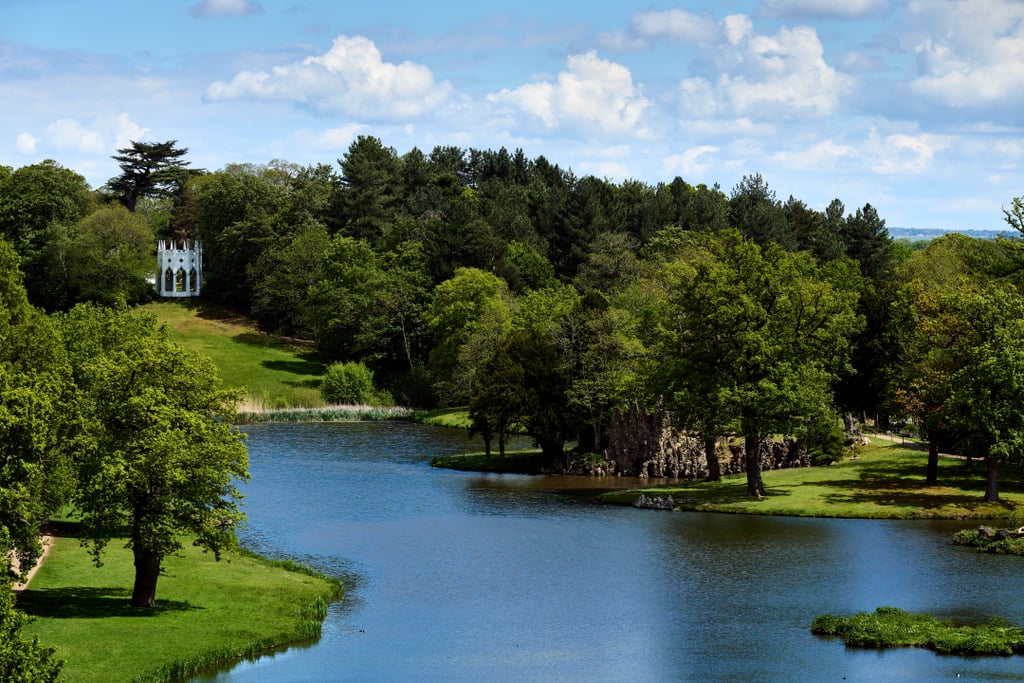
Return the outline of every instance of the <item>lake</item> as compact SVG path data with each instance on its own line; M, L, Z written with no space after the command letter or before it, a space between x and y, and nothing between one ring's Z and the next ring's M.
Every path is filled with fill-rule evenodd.
M1024 659L941 657L927 650L856 650L809 633L811 619L822 613L848 614L887 605L963 620L999 616L1024 625L1023 558L980 555L950 545L951 532L971 523L806 519L654 511L594 504L596 492L629 482L583 478L462 473L428 467L433 456L480 449L463 432L404 423L265 424L247 428L252 480L243 487L249 523L242 543L269 556L296 559L346 580L346 598L331 607L321 639L193 680L226 683L266 681L950 681L1024 680Z

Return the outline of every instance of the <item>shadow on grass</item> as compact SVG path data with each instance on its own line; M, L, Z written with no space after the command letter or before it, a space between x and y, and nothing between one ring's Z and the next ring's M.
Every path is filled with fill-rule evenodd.
M244 324L251 324L251 321L242 314L237 311L221 305L209 303L196 298L185 298L177 300L186 308L195 312L197 317L208 320Z
M154 608L136 608L129 605L130 593L128 589L104 587L66 587L40 590L27 590L18 598L17 605L19 609L32 616L60 619L65 618L149 617L167 613L203 609L184 601L157 600Z
M301 356L296 360L264 360L260 363L262 366L272 370L301 375L323 375L326 371L326 367L324 363L309 354Z

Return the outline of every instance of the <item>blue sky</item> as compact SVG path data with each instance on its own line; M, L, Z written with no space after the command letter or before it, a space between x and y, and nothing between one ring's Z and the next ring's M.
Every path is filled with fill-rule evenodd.
M585 175L659 183L679 176L691 183L718 183L728 192L746 174L761 173L781 200L793 195L819 210L838 197L850 212L870 201L891 228L1003 229L1002 207L1024 192L1024 0L694 0L678 3L500 0L484 3L305 0L111 0L0 0L0 164L18 167L50 157L83 174L95 188L118 172L109 156L132 140L179 140L194 166L214 170L235 162L336 163L357 135L374 135L400 153L442 145L526 151Z

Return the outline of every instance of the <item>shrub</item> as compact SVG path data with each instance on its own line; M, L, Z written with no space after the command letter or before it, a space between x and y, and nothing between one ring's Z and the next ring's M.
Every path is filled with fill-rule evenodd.
M368 405L374 404L377 394L373 385L373 372L362 363L354 362L334 363L329 366L321 384L321 395L328 404Z

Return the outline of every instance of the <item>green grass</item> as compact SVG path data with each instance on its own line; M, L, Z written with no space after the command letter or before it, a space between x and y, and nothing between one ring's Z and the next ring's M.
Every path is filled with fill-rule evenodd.
M812 632L819 635L839 637L850 647L873 648L920 647L931 649L941 654L970 655L1007 655L1024 653L1024 629L1011 626L1001 619L994 619L984 624L970 625L959 625L927 615L917 615L891 607L881 607L872 613L862 612L849 617L839 617L829 614L817 617L811 625Z
M963 460L940 458L939 486L927 487L924 483L926 453L899 445L880 441L859 451L856 459L848 458L830 466L769 471L762 474L768 497L759 500L746 496L746 480L743 474L725 477L719 482L692 481L673 485L625 490L604 494L601 501L617 504L632 504L642 492L648 496L673 496L677 509L737 513L825 517L913 519L919 518L972 519L1004 519L1024 509L1024 491L1019 480L1001 480L999 503L984 503L984 464L976 462L970 470Z
M225 309L190 301L162 301L143 306L168 325L172 339L192 350L208 355L218 367L226 386L246 389L248 397L241 410L273 409L324 406L324 401L320 395L319 386L327 364L316 354L313 345L260 333L249 320Z
M431 462L431 466L462 471L486 472L491 473L514 473L531 474L540 473L549 462L544 456L540 449L530 449L508 450L504 457L499 456L496 448L489 456L482 452L435 457Z
M64 675L71 682L166 681L215 665L235 662L290 643L307 642L318 637L328 603L341 595L341 583L287 562L273 562L242 552L223 557L220 562L195 547L164 560L165 575L158 582L156 607L150 611L128 607L134 572L131 553L116 538L105 551L103 568L96 569L88 552L80 546L73 524L63 523L49 555L18 602L18 607L36 619L26 627L26 636L38 635L42 643L56 647L58 657L65 660Z
M434 426L468 430L472 427L467 408L462 407L460 408L441 408L417 412L414 417L415 421Z

